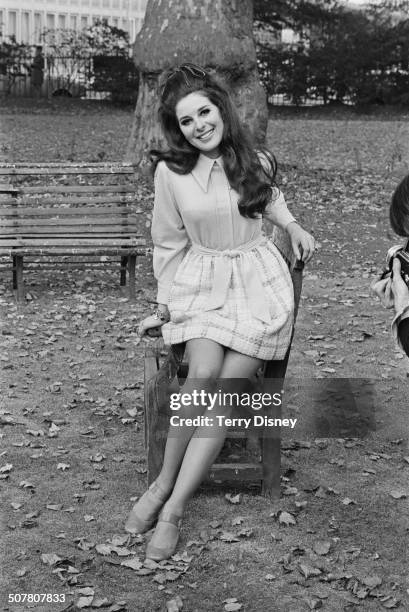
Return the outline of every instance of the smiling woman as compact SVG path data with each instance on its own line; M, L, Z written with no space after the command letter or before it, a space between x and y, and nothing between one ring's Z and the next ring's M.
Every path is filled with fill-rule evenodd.
M158 285L156 312L139 323L141 336L150 328L161 326L165 344L183 344L189 369L182 393L186 395L211 391L216 380L220 391L240 393L265 360L285 358L293 330L294 292L288 267L275 246L262 236L262 216L266 217L289 234L296 257L308 262L314 251L314 239L297 224L287 207L283 196L274 183L275 161L271 153L257 151L240 122L228 90L214 75L193 64L184 64L166 75L162 87L159 116L169 149L152 151L155 173L155 197L152 221L153 265ZM150 529L158 519L155 531L146 551L147 557L159 561L172 556L178 541L180 521L188 501L201 482L223 445L229 416L234 407L218 401L211 409L216 425L211 431L200 419L209 410L205 401L196 406L189 404L180 409L178 415L185 426L170 425L161 472L157 479L132 509L125 527L130 533L142 533Z
M219 155L219 146L222 140L224 127L223 119L217 106L212 103L208 98L199 92L195 92L188 95L177 103L176 108L176 116L179 122L180 130L190 144L210 158L217 158Z

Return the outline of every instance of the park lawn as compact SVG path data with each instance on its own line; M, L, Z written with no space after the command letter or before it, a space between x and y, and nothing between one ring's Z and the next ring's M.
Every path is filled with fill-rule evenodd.
M293 212L306 228L313 228L318 244L317 254L305 273L303 293L288 373L292 379L362 378L373 381L377 428L366 436L324 438L299 432L283 442L283 496L273 503L259 495L259 488L202 489L192 501L184 523L177 559L162 567L139 568L136 558L143 562L145 537L126 538L122 528L133 499L144 491L146 467L143 444L143 342L138 342L134 328L155 295L149 259L140 261L138 269L139 291L135 305L119 290L117 271L51 274L45 271L32 272L26 279L31 300L18 306L10 289L10 272L0 278L2 402L0 416L2 497L1 554L3 565L1 610L56 612L93 602L94 608L140 612L166 610L166 602L180 598L184 611L235 610L378 610L409 607L407 561L409 466L406 376L408 364L389 336L389 317L370 294L370 282L381 268L387 248L396 241L387 231L387 209L390 193L404 164L408 164L406 124L398 118L392 121L357 118L297 118L279 117L269 123L269 141L282 164L280 180ZM47 114L43 109L14 109L2 115L0 129L8 137L3 149L13 161L122 159L132 119L131 110L67 106ZM7 604L8 593L64 593L65 604ZM288 414L301 417L309 409L295 392L288 399ZM152 202L145 183L140 196L148 212ZM136 570L120 563L133 559ZM226 491L241 496L225 498Z

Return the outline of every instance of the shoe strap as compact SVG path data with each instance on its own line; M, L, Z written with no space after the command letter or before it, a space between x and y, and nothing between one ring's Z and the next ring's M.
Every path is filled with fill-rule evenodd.
M165 492L158 485L155 480L149 487L148 489L153 495L161 500L166 501L167 497Z
M165 510L163 510L160 514L158 518L158 521L170 523L178 527L180 527L182 519L182 517L181 516L176 514L171 511Z

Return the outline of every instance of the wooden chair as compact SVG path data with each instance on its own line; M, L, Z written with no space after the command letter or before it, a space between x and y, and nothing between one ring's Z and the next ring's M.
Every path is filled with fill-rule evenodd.
M184 363L179 347L174 347L170 350L166 350L161 339L146 348L145 353L144 384L145 446L147 454L148 484L156 478L161 468L171 412L168 403L169 390L177 392L179 382L186 376L188 364ZM254 461L250 463L214 463L209 471L208 478L211 482L234 481L261 481L263 495L273 498L280 497L280 481L281 449L279 428L275 437L260 437L260 446L261 462ZM287 234L278 228L274 228L271 238L279 249L290 268L294 287L295 305L294 323L297 315L302 286L302 278L303 262L294 259ZM284 379L287 367L291 347L291 343L284 360L266 362L262 375L266 378ZM244 438L245 433L234 429L228 432L227 438ZM270 414L274 418L281 418L281 407L274 407Z

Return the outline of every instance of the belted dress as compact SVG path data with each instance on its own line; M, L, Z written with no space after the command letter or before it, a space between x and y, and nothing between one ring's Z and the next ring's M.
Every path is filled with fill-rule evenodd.
M157 302L168 305L171 320L161 327L165 344L173 345L197 338L207 338L243 354L267 360L284 358L290 343L293 325L294 307L293 285L287 264L274 244L262 234L262 215L254 219L243 217L238 210L238 194L230 185L224 170L222 158L212 159L200 153L196 166L191 173L180 175L169 169L163 160L158 163L155 174L155 198L152 218L153 260L154 274L158 284ZM294 218L288 210L282 193L277 189L272 189L272 198L263 215L284 229Z

